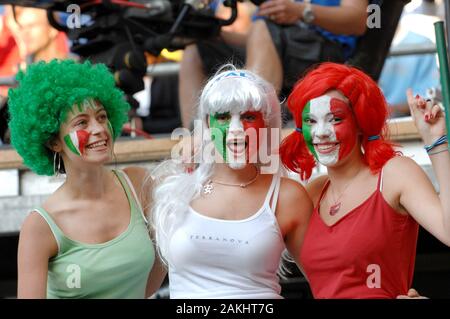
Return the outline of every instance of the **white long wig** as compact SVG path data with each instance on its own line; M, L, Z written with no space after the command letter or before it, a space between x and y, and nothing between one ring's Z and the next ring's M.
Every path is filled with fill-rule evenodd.
M200 96L198 118L202 122L201 139L202 143L201 150L212 143L207 120L210 114L229 112L261 111L268 129L272 128L280 130L281 126L281 114L279 101L273 86L259 76L247 70L237 69L232 64L226 64L207 82ZM167 265L168 261L168 246L172 235L176 229L182 222L191 202L200 195L204 184L212 175L214 168L214 163L206 162L201 162L195 170L191 173L186 172L184 165L174 160L167 160L160 164L152 173L156 183L153 192L153 203L150 220L155 232L156 244L162 259ZM270 152L278 155L279 136L276 145L269 146ZM266 140L271 141L270 137Z

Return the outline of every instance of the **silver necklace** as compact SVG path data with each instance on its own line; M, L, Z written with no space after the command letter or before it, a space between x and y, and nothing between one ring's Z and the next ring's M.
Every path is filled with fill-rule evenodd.
M213 183L228 186L232 186L236 187L245 188L254 182L255 182L259 175L259 170L256 166L256 173L254 177L249 181L244 183L231 183L209 179L205 184L203 187L203 193L204 195L208 195L212 193L214 189Z
M346 184L343 190L337 198L338 199L333 200L334 204L331 205L329 209L329 215L332 216L336 215L339 211L341 207L342 202L340 201L339 201L342 197L347 189L349 187L359 174L361 170L361 167L359 170L352 180ZM334 189L330 192L333 194L333 198L335 194Z

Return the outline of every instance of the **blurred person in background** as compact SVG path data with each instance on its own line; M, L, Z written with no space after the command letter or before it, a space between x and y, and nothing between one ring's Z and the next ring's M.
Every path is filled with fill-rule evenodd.
M9 135L7 127L7 94L8 88L14 85L14 76L20 69L24 69L27 64L37 61L48 61L54 58L62 59L67 57L69 53L68 41L65 34L54 29L48 22L46 10L33 8L13 6L8 5L3 7L4 11L2 16L0 16L0 137L4 142L9 143Z

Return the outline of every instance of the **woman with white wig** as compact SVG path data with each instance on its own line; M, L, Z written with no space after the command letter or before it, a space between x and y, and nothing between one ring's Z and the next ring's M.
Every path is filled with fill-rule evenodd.
M153 173L159 184L154 190L154 203L152 215L160 255L168 267L171 298L246 298L260 299L282 298L280 294L281 289L277 274L282 254L286 247L296 261L312 208L312 204L303 187L295 181L282 177L278 159L278 147L281 123L280 105L273 87L260 77L246 70L240 70L229 65L222 68L206 85L200 97L199 116L202 121L202 154L207 148L216 150L214 160L203 158L194 172L187 172L182 165L173 160L166 161Z

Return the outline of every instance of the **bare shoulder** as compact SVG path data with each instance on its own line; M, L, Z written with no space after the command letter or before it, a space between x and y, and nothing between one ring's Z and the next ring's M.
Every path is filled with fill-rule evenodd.
M150 178L150 172L146 169L142 167L136 166L128 166L123 169L123 170L128 176L133 183L135 182L139 184L141 184L148 178Z
M144 168L136 166L130 166L123 169L123 170L127 175L135 187L137 186L141 186L145 183L150 182L151 184L151 179L150 174L148 170Z
M25 232L38 233L43 235L47 234L51 235L51 231L49 226L43 217L36 211L31 211L25 219L23 223L21 228L21 232Z
M311 201L304 187L298 182L290 178L286 178L282 177L281 180L279 195L279 208L283 211L292 211L296 212L301 211L309 211L311 203Z
M306 190L305 189L303 185L293 179L286 177L281 177L280 186L280 198L288 199L293 200L297 199L297 201L299 197L307 196Z
M278 203L276 212L278 224L279 224L283 237L294 229L302 225L306 225L313 208L312 203L304 187L298 182L289 178L282 178L280 188Z
M412 159L406 156L396 156L391 159L384 165L383 170L384 175L388 176L405 177L411 176L411 174L423 172L422 168Z
M414 160L407 156L395 156L387 161L384 167L385 168L398 168L404 166L404 165L411 166L411 165L418 166L418 165Z
M153 187L153 180L148 170L144 168L135 166L131 166L123 169L123 170L127 175L132 183L135 190L140 201L144 211L147 211L151 204L151 194Z
M398 156L391 159L383 166L383 187L387 193L392 192L399 192L401 193L405 190L410 190L415 187L419 187L423 183L430 183L429 179L422 167L409 157L403 156Z
M58 248L55 238L48 224L42 216L36 211L32 211L25 219L22 225L20 232L20 241L25 244L34 246L35 248L44 253L48 253L49 257L56 255Z
M306 185L306 190L313 203L316 203L325 184L328 179L328 175L322 175L318 177L317 177L311 181Z

